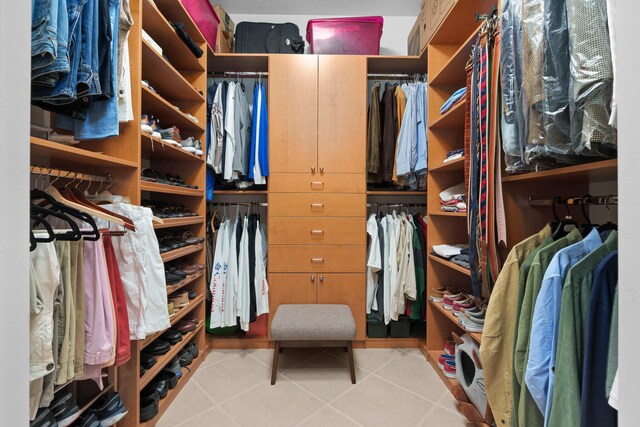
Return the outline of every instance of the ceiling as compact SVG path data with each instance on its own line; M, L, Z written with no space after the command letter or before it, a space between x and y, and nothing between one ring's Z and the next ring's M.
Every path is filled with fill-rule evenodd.
M218 0L217 2L230 14L303 15L367 16L371 15L392 16L418 16L420 8L420 0L290 0Z

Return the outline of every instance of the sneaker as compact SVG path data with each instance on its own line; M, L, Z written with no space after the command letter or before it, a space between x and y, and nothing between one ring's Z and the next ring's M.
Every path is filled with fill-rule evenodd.
M434 302L442 302L446 291L450 289L448 288L440 287L442 288L436 288L432 289L430 294L428 299Z
M159 124L159 120L158 120L153 117L146 114L141 114L141 129L156 138L161 138L161 134L158 131Z
M203 155L203 151L201 141L199 140L197 140L195 141L196 155L201 156Z
M462 293L457 294L449 296L445 295L442 302L444 310L452 310L453 308L453 304L456 302L461 302L467 299L466 295Z
M108 397L104 395L87 410L87 413L94 413L98 419L101 425L106 427L114 425L128 414L122 402L118 393L115 393Z
M466 331L471 332L479 333L483 331L484 321L484 319L477 319L465 316L462 320L462 325Z
M59 427L66 427L70 425L75 421L76 421L81 414L80 409L71 395L70 391L65 390L55 396L49 408L56 420Z
M475 301L471 298L467 298L466 300L459 301L455 301L452 306L452 310L454 315L459 317L459 316L464 314L464 313L467 309L471 309L477 307L477 305Z
M151 91L155 93L157 93L157 91L151 86L147 80L141 80L142 87L143 86L147 88Z
M88 414L86 413L80 416L74 425L76 427L100 427L104 425L98 420L96 414L92 413Z
M30 422L30 427L54 427L58 425L56 419L53 414L49 408L40 408L37 412L36 416L34 420Z
M193 137L189 137L186 139L181 141L181 148L185 151L189 152L193 154L196 154L197 150L195 144L195 140Z
M180 135L179 130L175 125L173 127L165 129L159 131L161 140L166 143L171 144L177 147L181 148L181 139Z
M199 123L198 119L194 116L189 113L185 113L187 112L183 113L192 121L197 124L198 123Z
M451 340L446 340L448 341L445 341L444 349L444 353L448 355L453 356L455 355L455 341Z
M456 367L455 360L446 360L444 364L443 371L445 376L449 378L456 378Z
M444 365L447 360L455 360L455 356L451 355L449 355L445 353L446 354L442 354L439 356L438 365L441 370L445 369L444 368Z
M187 292L183 292L176 294L174 297L169 300L173 305L176 311L177 310L178 310L185 307L189 305L189 301L188 294Z

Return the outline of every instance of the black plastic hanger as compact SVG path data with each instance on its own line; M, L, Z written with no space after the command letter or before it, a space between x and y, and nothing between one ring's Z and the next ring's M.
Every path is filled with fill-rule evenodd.
M572 216L568 206L565 201L564 203L567 211L567 214L564 220L560 221L556 226L552 235L553 239L556 240L565 236L575 228L578 227L578 223L572 219ZM559 197L554 198L554 214L557 220L557 216L555 212L555 205L557 201L561 202L563 200Z
M100 237L100 232L94 220L90 215L64 205L55 200L52 196L45 192L37 189L31 190L31 199L41 199L45 200L47 204L51 206L50 211L68 215L70 217L76 218L83 222L88 224L91 228L91 230L85 230L79 231L81 236L90 241L97 241ZM73 223L77 229L78 228L74 221L72 219L70 223ZM42 204L38 206L43 208Z
M617 225L611 222L611 210L609 206L609 202L613 196L607 196L604 201L604 204L608 212L608 222L598 227L598 232L603 233L601 232L617 230L618 229Z
M31 210L32 215L38 216L42 220L41 224L45 225L47 217L52 216L58 218L67 223L71 230L60 233L53 233L56 240L67 241L79 241L82 237L81 231L75 221L69 216L61 212L39 206L32 203ZM51 227L47 229L53 231ZM49 225L48 223L44 226Z

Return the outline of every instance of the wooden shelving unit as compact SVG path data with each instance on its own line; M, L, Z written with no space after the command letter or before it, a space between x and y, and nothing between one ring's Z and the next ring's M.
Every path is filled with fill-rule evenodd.
M395 191L388 191L380 190L382 191L374 190L368 190L366 195L375 196L401 196L399 197L406 196L425 196L425 191L405 191L401 190Z
M181 281L173 285L167 285L167 294L170 295L180 290L189 285L204 275L204 271L200 271L190 275Z
M503 176L502 183L521 182L528 182L554 181L559 179L573 181L595 180L602 181L617 180L618 159L612 159L610 160L605 160L589 163L536 172Z
M166 219L163 219L163 224L154 224L154 229L174 228L187 226L192 225L199 225L204 222L204 218L200 216L195 216L189 217Z
M161 255L163 262L168 262L176 259L181 258L199 251L205 248L205 244L198 244L196 245L191 245L181 248L170 251L165 253Z
M204 194L204 190L171 185L141 180L141 190L153 193L163 193L175 195L197 197L202 197Z
M460 102L441 116L439 109L455 91L466 86L466 66L480 23L475 21L475 14L490 11L494 3L486 0L457 0L431 39L428 45L429 78L428 119L429 126L428 143L428 213L429 219L427 244L429 253L434 245L463 243L468 242L467 227L461 220L466 217L466 213L443 212L440 208L439 193L450 187L464 182L464 169L465 157L443 164L448 152L463 148L465 110L467 106L465 101ZM427 340L426 347L428 359L449 390L457 383L455 379L447 378L437 364L439 356L443 351L445 340L451 339L451 332L466 333L451 311L443 309L442 304L429 301L427 305ZM471 291L470 271L450 261L429 254L427 264L427 295L435 288L453 286ZM468 333L476 342L480 342L481 334Z
M246 195L267 195L267 190L245 190L247 191L239 190L214 190L214 198L216 194L217 195L233 195L237 196Z

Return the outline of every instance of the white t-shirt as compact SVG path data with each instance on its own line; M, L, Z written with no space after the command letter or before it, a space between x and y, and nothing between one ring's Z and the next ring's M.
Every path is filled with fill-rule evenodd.
M223 243L227 237L228 225L229 221L225 221L220 227L217 238L212 270L212 274L210 282L210 289L212 298L210 328L216 328L221 327L223 323L225 278L225 273L227 269L227 265L226 260L223 260Z
M240 244L238 267L238 281L237 304L237 309L241 328L244 332L249 330L250 316L250 278L249 253L248 218L245 216L243 220L243 229Z
M238 265L236 247L236 229L239 218L237 216L234 222L229 221L228 227L234 227L227 232L227 237L224 242L223 255L227 261L227 275L225 287L224 302L224 321L223 326L235 326L237 314L236 307L236 303L238 284Z
M226 135L226 146L224 150L224 163L223 178L226 180L231 180L237 178L237 172L233 172L233 162L236 142L235 139L235 97L236 85L234 82L230 82L228 87L224 128Z
M384 267L383 282L383 308L385 325L390 323L390 303L391 299L390 278L390 271L389 258L391 234L391 230L392 226L390 225L389 216L387 216L381 219L381 225L383 229L384 249L385 256L383 262Z
M372 309L378 310L376 296L378 285L378 271L382 269L382 264L377 222L375 214L372 214L367 222L367 232L370 236L370 244L368 249L367 266L367 288L366 313L370 314Z
M262 238L264 230L258 220L256 231L255 242L255 282L256 304L256 315L259 316L266 313L269 313L269 304L268 295L269 287L266 274L266 245L262 244L267 240Z

